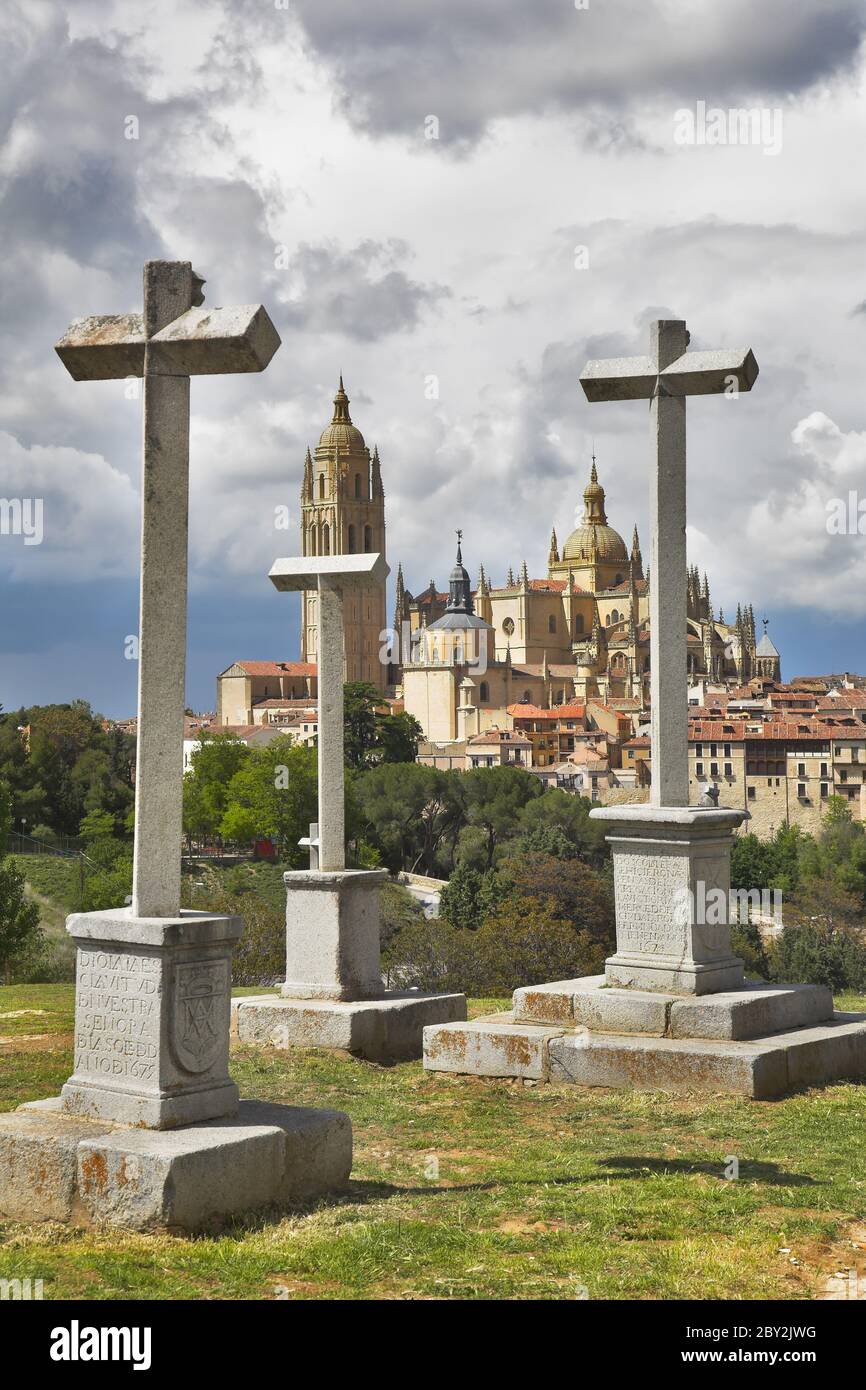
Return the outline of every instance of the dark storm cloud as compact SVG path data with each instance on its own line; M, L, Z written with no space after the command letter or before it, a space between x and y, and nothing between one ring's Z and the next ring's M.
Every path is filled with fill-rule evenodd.
M297 0L296 8L313 49L333 68L344 108L358 125L378 133L420 133L426 114L438 115L442 142L474 141L496 117L558 109L626 108L636 101L666 96L726 102L754 95L779 98L800 91L852 64L864 31L864 0L828 0L819 7L792 4L790 0L738 0L687 7L654 0L593 1L582 11L564 0L439 0L434 4L407 5L404 0L367 0L347 13L346 0Z
M296 288L283 312L288 323L295 328L314 325L317 331L339 332L361 341L374 341L389 334L414 329L423 311L451 292L442 286L422 284L411 279L398 265L408 255L408 246L399 240L382 243L366 240L347 252L332 243L300 246L286 270Z

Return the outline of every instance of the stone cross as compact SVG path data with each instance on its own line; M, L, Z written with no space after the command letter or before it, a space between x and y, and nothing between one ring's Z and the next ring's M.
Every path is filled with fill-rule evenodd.
M651 712L651 805L671 807L688 806L687 609L686 498L686 396L709 394L737 394L751 389L759 370L751 349L739 349L686 352L690 338L683 320L658 320L652 325L649 356L588 361L579 381L589 402L649 399L653 453L650 494L651 554L650 620Z
M380 553L294 557L275 561L268 576L279 591L317 590L318 716L317 759L318 767L318 870L337 871L345 868L344 791L344 700L343 596L345 591L383 581L391 571Z
M87 317L74 321L55 349L75 381L144 377L144 397L137 756L132 917L175 917L179 913L182 833L182 763L186 639L190 375L263 371L280 345L280 338L262 305L203 309L202 284L188 262L148 261L143 268L143 313Z

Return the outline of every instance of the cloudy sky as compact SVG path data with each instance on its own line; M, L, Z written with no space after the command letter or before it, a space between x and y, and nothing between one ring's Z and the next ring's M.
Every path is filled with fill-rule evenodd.
M189 259L205 279L208 305L264 301L284 342L265 374L193 381L188 699L197 709L214 707L216 673L238 658L297 658L297 598L274 593L265 576L275 555L298 552L297 508L304 449L319 438L342 369L355 422L380 450L387 500L388 560L416 591L451 567L454 526L463 525L465 558L501 582L509 563L543 575L552 523L562 540L573 526L594 443L612 525L646 535L648 442L644 404L587 405L577 381L586 357L646 351L648 321L657 316L686 317L695 347L752 345L762 370L752 395L689 405L690 560L709 571L712 598L729 616L741 599L769 616L786 674L866 668L866 538L857 534L856 502L866 498L866 256L864 0L584 0L238 0L4 0L0 116L3 253L0 259L0 499L43 500L43 539L0 533L0 702L6 707L83 696L110 716L134 711L136 674L124 642L136 629L140 406L123 382L73 383L51 349L72 317L139 308L144 258ZM764 114L757 140L739 144L736 125L710 117L709 142L687 142L686 110L700 136L700 102L708 109L754 108ZM853 493L853 535L828 532L829 507ZM291 507L291 531L274 530L275 507Z

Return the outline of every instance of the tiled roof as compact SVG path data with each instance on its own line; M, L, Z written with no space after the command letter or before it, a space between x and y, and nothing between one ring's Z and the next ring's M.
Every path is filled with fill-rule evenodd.
M517 745L532 747L531 742L522 735L513 731L493 729L485 733L475 735L468 740L469 746L482 745Z
M819 699L817 706L818 710L821 711L844 708L853 709L866 709L866 691L856 690L838 690Z
M297 710L308 709L317 710L317 705L310 705L309 701L299 698L268 697L267 699L263 699L253 702L253 708L276 708Z
M238 661L233 664L241 667L249 676L267 677L294 676L316 676L318 667L314 663L294 662L281 663L269 661Z
M585 713L584 705L574 704L562 705L551 708L544 708L531 704L517 703L508 706L507 711L513 718L524 718L556 720L560 718L568 718L583 717Z

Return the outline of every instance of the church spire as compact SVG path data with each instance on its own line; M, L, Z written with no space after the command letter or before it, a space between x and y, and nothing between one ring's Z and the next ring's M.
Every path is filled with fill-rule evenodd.
M384 498L384 491L382 481L378 447L374 445L371 468L371 495L373 499L380 500Z
M462 555L462 530L458 529L456 533L457 537L456 561L449 578L449 598L446 612L474 613L474 605L471 589L471 581L468 573L463 564Z
M313 498L313 466L311 453L308 445L305 458L301 500L302 504L312 502Z
M352 424L349 412L349 399L344 388L342 374L340 374L338 388L334 398L334 411L331 423L343 423Z
M549 566L558 563L560 558L558 549L558 545L555 527L553 527L551 533L550 547L548 560Z

